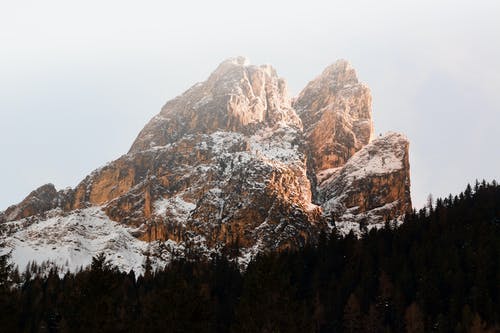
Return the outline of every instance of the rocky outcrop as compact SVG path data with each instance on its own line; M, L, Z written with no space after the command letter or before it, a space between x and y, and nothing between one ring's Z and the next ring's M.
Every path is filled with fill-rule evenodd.
M321 223L320 208L311 204L311 188L305 171L304 158L299 145L300 131L288 126L262 129L250 137L240 133L219 131L208 134L190 135L170 145L126 155L93 173L77 186L75 193L74 209L83 208L89 205L100 205L113 220L135 227L142 227L143 232L140 237L147 240L165 240L186 241L193 236L203 236L208 247L214 247L218 244L229 244L237 241L242 247L252 247L258 243L265 248L282 248L303 244L316 233L310 226L310 221Z
M182 95L167 103L160 113L149 122L136 139L128 154L92 173L75 188L72 209L79 209L98 204L115 221L141 228L140 238L147 240L165 240L186 241L193 237L202 237L209 248L236 242L245 247L259 246L268 249L291 247L303 244L317 233L310 223L322 224L321 209L311 203L311 186L307 177L301 121L291 106L284 80L280 79L273 68L267 65L255 66L248 65L243 57L224 61L207 80L194 86Z
M373 125L371 117L371 93L367 86L359 82L355 71L347 61L340 60L325 69L320 76L308 83L296 99L293 105L302 119L304 127L304 134L308 142L314 169L317 171L344 165L348 159L369 142L373 132Z
M359 151L342 167L322 171L318 174L319 184L319 195L325 215L333 217L336 222L355 222L363 224L379 224L389 220L393 220L403 216L411 210L409 166L409 142L402 134L390 133L374 140Z
M277 76L275 69L268 65L256 66L249 65L247 59L243 57L228 59L220 64L205 82L196 84L180 96L166 103L159 114L152 119L140 133L129 151L135 152L175 142L187 134L210 133L219 130L252 133L256 127L273 125L282 122L301 129L301 122L292 108L285 81Z
M4 212L0 213L0 222L17 220L31 216L42 214L47 211L59 207L71 208L72 191L70 189L62 191L57 191L53 184L46 184L31 192L23 201L16 205L11 206Z
M49 219L52 231L59 222L72 229L88 216L102 225L102 230L108 230L110 221L118 222L120 242L128 238L122 234L128 230L137 240L136 249L143 248L141 241L168 245L184 251L194 244L204 254L236 247L245 260L260 251L293 248L315 240L322 231L329 231L333 220L344 231L364 225L378 225L387 219L399 219L411 209L408 155L408 140L401 135L392 133L372 141L371 98L369 89L358 81L355 71L346 61L340 61L327 68L319 77L309 83L292 104L286 90L286 84L270 65L252 66L243 57L226 60L204 82L196 84L183 94L165 104L160 113L151 120L140 133L127 154L94 171L73 189L57 192L53 185L46 185L35 191L19 204L0 214L0 222L12 221L7 229L14 230ZM89 221L81 235L95 235ZM104 243L108 249L116 248L118 243ZM31 226L30 238L40 229ZM171 258L159 253L158 258ZM18 231L19 238L27 233Z

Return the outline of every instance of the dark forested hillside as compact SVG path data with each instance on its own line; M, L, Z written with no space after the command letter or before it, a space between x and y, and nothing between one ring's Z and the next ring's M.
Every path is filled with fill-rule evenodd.
M308 332L499 332L500 325L500 186L484 182L468 188L459 195L437 200L424 209L407 216L404 224L397 228L388 223L384 229L371 231L358 240L353 234L341 238L335 233L321 237L319 243L294 251L261 255L252 261L245 272L240 272L236 265L223 258L214 258L210 261L177 260L161 271L152 272L147 262L145 275L138 278L132 273L121 273L109 265L103 256L95 257L90 268L75 274L67 274L61 279L55 270L45 277L36 274L37 268L33 266L20 276L8 263L8 256L0 257L0 332Z

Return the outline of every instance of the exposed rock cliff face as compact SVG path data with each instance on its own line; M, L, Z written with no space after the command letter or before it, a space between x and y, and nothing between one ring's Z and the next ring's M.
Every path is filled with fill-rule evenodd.
M341 166L357 151L369 142L373 132L373 125L371 117L371 96L369 88L358 81L355 71L347 61L341 60L326 68L321 75L309 83L302 91L294 102L294 106L304 123L304 134L308 142L310 151L316 171Z
M336 222L354 222L364 224L372 224L383 223L387 220L393 220L411 211L409 167L409 142L402 134L390 133L382 137L378 138L362 148L342 167L324 170L318 174L319 182L319 195L325 215L333 216Z
M103 205L106 212L113 220L142 228L144 233L141 237L147 240L166 240L185 241L191 236L202 236L209 247L238 241L242 247L254 246L260 240L265 248L279 248L303 244L314 232L308 227L311 220L319 220L320 208L311 204L310 184L305 173L304 156L299 150L299 145L290 143L299 140L300 131L286 126L262 129L250 136L239 133L219 131L208 134L189 135L175 143L126 155L90 175L76 188L74 208L83 208L88 204ZM276 228L272 228L273 236L268 237L270 226L282 225L284 236L276 235ZM300 217L306 225L301 227Z
M59 191L56 190L53 184L46 184L33 191L21 202L8 208L5 212L0 212L0 222L17 220L46 212L47 211L60 207L71 208L71 190Z
M135 152L175 142L188 134L210 133L219 130L251 133L255 129L255 125L273 125L281 122L301 128L301 121L293 110L287 93L286 82L277 76L276 71L270 65L250 66L246 58L240 57L227 60L220 65L205 82L196 84L180 96L170 101L162 108L161 112L150 121L141 132L129 151Z
M388 219L398 219L411 208L409 189L408 141L401 135L391 134L370 142L373 131L371 116L371 96L368 88L359 82L355 72L347 62L340 61L329 67L316 79L309 83L292 105L285 83L271 66L252 66L242 57L224 61L206 81L195 85L182 95L168 102L140 133L127 154L90 174L76 188L57 192L53 185L46 185L30 194L24 201L0 214L0 222L4 222L3 241L21 256L29 242L19 246L22 237L50 234L58 223L74 230L76 221L91 220L101 225L98 230L106 230L118 221L120 229L114 241L100 243L103 251L117 248L117 241L130 252L130 258L136 258L124 241L126 232L135 237L133 253L152 247L140 244L155 241L158 261L169 259L174 251L184 251L193 246L203 254L238 247L240 259L245 262L258 251L296 247L315 239L322 230L329 230L333 218L341 230L359 229L359 225L378 225ZM96 233L80 232L78 237L97 237ZM158 249L166 248L170 248L168 256ZM38 243L27 246L32 252ZM100 246L92 245L90 253Z

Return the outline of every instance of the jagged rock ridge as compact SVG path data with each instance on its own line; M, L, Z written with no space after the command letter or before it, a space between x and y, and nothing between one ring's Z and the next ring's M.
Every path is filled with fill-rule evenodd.
M309 145L309 150L313 160L314 168L320 170L342 166L357 151L369 142L373 134L373 125L371 115L371 93L367 86L359 82L355 71L347 61L341 60L323 70L322 74L308 84L300 93L294 103L294 107L300 116L304 124L304 134Z
M90 174L76 188L57 192L52 185L46 185L33 192L22 202L0 213L3 233L2 238L7 248L18 249L22 237L50 236L42 225L72 225L75 218L113 225L119 223L120 236L126 230L135 239L133 248L151 251L151 244L169 244L154 250L158 262L171 258L173 252L195 247L203 255L215 251L226 253L229 248L240 248L239 257L245 263L258 251L275 250L300 246L315 239L322 230L330 230L333 218L342 230L380 225L386 220L401 218L411 207L409 184L408 141L404 136L392 133L372 141L371 96L368 87L358 81L355 71L347 61L340 61L330 66L317 78L309 83L294 101L288 95L285 82L270 65L251 66L244 57L226 60L203 82L196 84L183 94L167 103L139 134L128 153ZM80 233L78 237L98 237L93 234ZM103 250L110 250L110 244L102 243ZM97 251L94 245L89 252Z
M268 65L256 66L249 65L247 58L239 57L223 61L205 82L196 84L180 96L170 101L162 108L161 112L150 121L141 132L129 151L136 152L156 146L162 146L176 141L188 134L210 133L217 130L240 132L250 132L255 129L250 125L271 125L282 122L292 126L301 127L301 121L292 108L285 81L277 76L275 69Z

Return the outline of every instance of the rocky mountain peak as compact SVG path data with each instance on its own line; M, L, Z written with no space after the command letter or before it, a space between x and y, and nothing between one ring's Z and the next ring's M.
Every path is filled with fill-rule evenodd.
M235 57L229 58L220 63L216 68L210 75L207 81L213 81L217 80L217 77L222 77L233 70L239 68L243 68L251 66L251 62L250 62L249 58L242 56Z
M353 67L350 62L344 59L341 59L325 68L320 76L324 81L330 82L333 86L343 87L347 85L353 85L359 83L356 71Z
M0 213L0 243L13 250L13 257L23 266L22 258L55 259L74 268L87 262L98 252L105 252L124 270L141 270L144 253L149 252L157 263L164 263L174 256L194 252L206 256L214 252L226 254L237 247L238 260L245 265L259 251L280 250L297 247L316 240L322 231L328 232L334 226L343 232L360 231L360 226L380 227L386 219L399 220L411 208L408 153L408 141L404 136L394 133L372 140L371 95L368 87L358 81L356 72L347 61L341 60L328 67L315 79L310 82L292 103L285 82L271 65L254 66L243 56L223 61L208 78L167 103L139 134L128 153L91 173L74 188L57 191L51 183L36 190L20 203Z
M334 63L326 67L321 74L307 84L305 88L299 93L294 106L299 114L311 109L320 109L332 103L339 91L359 84L356 71L348 61L344 60L339 60Z
M38 188L31 192L23 201L16 205L10 207L2 214L0 214L0 223L3 219L10 220L16 220L33 215L40 211L45 211L57 207L57 199L58 193L53 184L49 183Z
M293 105L303 121L305 135L310 143L310 153L316 171L341 166L356 152L369 142L373 134L373 124L371 114L371 93L367 86L359 82L355 71L347 61L341 60L329 66L316 78L310 82L300 93Z
M206 81L196 84L183 94L166 103L159 114L152 119L141 132L131 147L130 152L135 152L175 142L186 134L210 133L220 130L241 132L245 133L254 131L258 127L273 125L281 123L301 128L301 121L292 108L285 81L277 75L275 69L268 65L256 66L250 65L248 59L241 57L236 57L222 62Z

